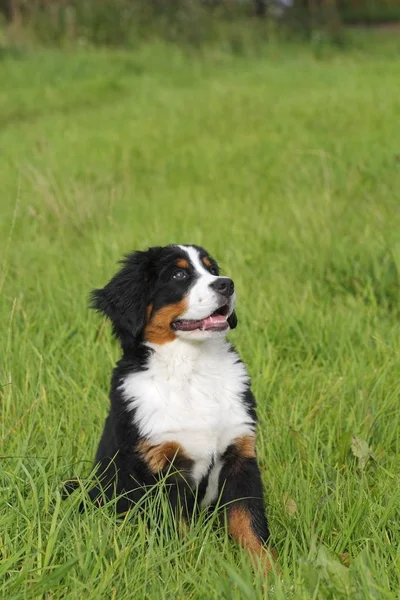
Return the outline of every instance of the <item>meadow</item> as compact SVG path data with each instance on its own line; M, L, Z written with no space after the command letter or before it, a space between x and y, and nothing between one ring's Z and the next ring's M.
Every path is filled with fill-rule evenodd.
M131 51L91 49L1 51L0 63L0 596L8 600L72 598L181 600L273 598L355 600L400 598L400 350L400 59L398 38L377 34L365 44L317 52L311 46L271 44L247 54L214 48L197 53L154 42ZM163 521L148 529L138 513L117 522L112 506L78 512L84 489L62 502L61 487L64 479L88 476L108 404L109 376L119 352L109 327L88 306L88 292L108 281L122 255L130 250L174 242L203 244L233 278L238 292L238 328L229 335L251 371L260 420L257 443L273 541L278 553L281 578L271 573L267 583L214 520L194 522L184 539Z

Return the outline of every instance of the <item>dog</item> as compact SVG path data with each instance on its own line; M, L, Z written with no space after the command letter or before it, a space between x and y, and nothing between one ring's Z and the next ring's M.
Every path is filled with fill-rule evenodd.
M145 492L164 477L168 482L166 488L170 506L176 517L188 522L200 507L224 507L229 533L262 564L266 573L271 568L271 550L266 549L270 536L265 510L262 483L256 453L256 405L245 366L225 335L237 326L234 283L229 277L221 276L218 264L203 248L193 245L169 245L136 252L125 256L120 270L103 288L92 291L91 306L111 321L113 333L120 343L123 354L112 373L110 398L111 404L95 459L103 496L96 487L88 493L94 502L117 496L117 512L124 513L142 498Z

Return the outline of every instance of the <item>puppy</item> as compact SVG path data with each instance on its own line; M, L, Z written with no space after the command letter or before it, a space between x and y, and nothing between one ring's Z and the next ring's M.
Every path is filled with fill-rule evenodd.
M256 456L256 405L246 367L226 338L226 334L237 325L234 284L231 278L220 276L217 262L202 248L191 245L172 245L135 252L126 256L119 271L104 288L92 291L92 307L109 318L122 350L122 356L112 374L110 398L111 404L95 459L102 490L101 497L98 488L90 490L91 499L100 501L118 494L117 510L124 513L153 485L161 479L169 481L166 487L170 505L178 518L189 521L199 507L223 506L226 512L229 534L263 564L266 573L270 567L269 554L265 546L269 539L269 530L265 513L261 478Z

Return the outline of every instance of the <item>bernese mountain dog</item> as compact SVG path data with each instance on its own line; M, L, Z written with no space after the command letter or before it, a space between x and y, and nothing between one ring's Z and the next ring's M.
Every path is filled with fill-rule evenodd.
M170 505L179 519L190 521L193 513L201 507L223 507L230 535L262 563L265 573L270 569L271 550L266 547L270 535L265 514L262 484L256 453L256 405L246 368L225 335L237 325L234 282L228 277L220 275L218 264L203 248L193 245L168 245L126 255L121 269L103 288L92 291L92 307L109 318L122 349L122 356L112 373L110 398L111 404L95 459L101 491L95 486L88 494L94 502L117 496L117 512L124 513L147 493L150 486L167 477L168 481L166 488Z

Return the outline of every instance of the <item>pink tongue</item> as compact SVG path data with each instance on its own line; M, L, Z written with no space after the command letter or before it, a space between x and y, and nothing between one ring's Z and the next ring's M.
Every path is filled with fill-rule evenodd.
M214 329L222 329L226 328L227 324L227 321L226 316L220 315L213 315L201 321L201 329L203 330Z

